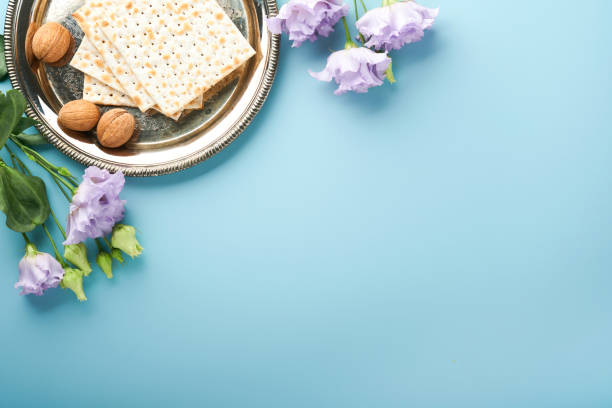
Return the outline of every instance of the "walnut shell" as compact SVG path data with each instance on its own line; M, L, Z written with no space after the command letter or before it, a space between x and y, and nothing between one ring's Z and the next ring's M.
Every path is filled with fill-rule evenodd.
M38 61L34 55L32 48L32 44L33 38L35 34L39 27L39 26L36 22L32 22L28 28L26 35L25 42L25 51L26 59L29 65L34 69L36 69L38 65Z
M71 101L64 105L59 112L58 117L58 121L60 125L68 129L78 131L88 131L94 128L98 122L100 115L98 107L93 103L80 99L82 100L77 100Z
M136 123L134 117L124 109L117 108L108 111L103 115L98 123L97 130L97 134L98 140L102 146L110 148L116 148L121 146L128 142L134 133Z
M32 50L35 57L40 60L47 63L53 63L57 62L65 56L69 50L72 39L72 36L68 30L58 23L51 22L43 25L36 31L32 39Z

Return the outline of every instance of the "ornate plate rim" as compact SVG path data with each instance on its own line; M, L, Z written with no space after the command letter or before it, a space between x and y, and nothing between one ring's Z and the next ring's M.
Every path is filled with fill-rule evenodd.
M240 119L213 144L192 153L188 156L166 163L147 166L129 167L94 158L75 150L53 131L42 124L36 126L40 133L46 137L58 150L72 159L86 166L95 166L106 169L112 172L122 171L126 176L141 177L156 176L173 173L189 168L210 158L218 153L229 145L243 132L260 110L267 98L275 78L280 50L280 35L269 35L270 51L268 59L260 62L266 64L265 69L257 90L247 109ZM6 13L4 34L5 40L5 54L6 64L10 81L13 88L18 90L22 89L17 76L17 69L12 48L15 19L15 11L18 0L9 0ZM269 15L274 17L278 12L276 0L261 0ZM37 112L27 101L26 114L32 118L41 119Z

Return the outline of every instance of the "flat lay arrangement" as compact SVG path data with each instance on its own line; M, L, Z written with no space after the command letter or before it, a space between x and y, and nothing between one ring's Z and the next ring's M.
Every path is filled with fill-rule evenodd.
M66 132L83 132L84 139L95 128L97 144L106 149L119 149L138 136L140 124L148 118L142 115L139 121L124 108L138 109L144 115L160 114L178 122L193 110L201 110L213 95L243 70L243 66L257 53L216 0L165 1L111 0L88 0L71 14L84 34L75 52L75 40L70 31L58 22L30 23L24 41L23 53L32 69L43 70L45 66L62 67L68 64L82 73L82 98L68 101L57 112L57 125ZM43 181L32 175L19 158L11 153L13 168L4 163L5 175L1 199L9 228L22 233L26 243L26 255L20 265L20 279L16 286L25 288L21 293L41 295L45 290L59 285L72 289L80 300L86 300L82 287L82 278L91 272L83 240L90 238L95 239L99 250L97 262L107 277L112 278L112 254L121 263L120 248L131 248L126 252L132 256L141 254L133 227L123 225L115 226L123 217L123 202L118 198L124 182L121 169L116 175L92 166L84 174L86 186L78 185L72 175L50 163L19 141L20 133L34 125L45 127L38 114L22 118L27 102L19 91L10 91L4 99L3 114L13 113L2 135L5 144L9 139L52 174L57 185L72 203L67 234L54 214L55 223L64 236L66 248L63 258L44 224L51 215ZM292 0L281 8L279 15L264 20L272 33L288 32L294 47L330 34L341 19L347 36L345 49L332 54L324 71L310 75L325 82L335 78L340 87L334 92L339 95L347 91L366 92L368 88L382 84L385 77L391 82L395 82L387 52L422 39L425 30L431 27L438 12L413 2L384 2L382 7L368 11L359 18L356 0L354 4L361 48L353 41L345 18L349 7L337 0ZM38 252L25 233L42 226L53 244L55 258ZM38 203L22 215L10 204L13 200ZM31 188L12 193L10 186L18 179ZM13 225L20 216L28 221L25 225ZM73 239L73 228L79 228L83 235ZM46 138L39 134L38 139L44 144ZM107 250L103 249L102 239L106 240ZM98 105L106 107L102 115ZM110 243L105 237L112 232Z
M349 91L363 93L372 87L382 85L385 79L391 83L395 82L392 67L392 61L387 52L397 50L408 44L419 41L424 37L424 31L431 28L440 10L424 7L414 1L383 0L382 6L368 10L364 2L360 0L360 5L354 0L353 4L356 21L355 26L358 33L354 40L346 20L348 6L340 0L291 0L281 8L278 16L267 19L270 30L277 34L285 32L293 42L291 47L298 47L305 41L315 41L319 36L328 37L334 30L334 26L341 20L344 27L345 41L344 50L334 52L328 57L327 64L322 72L309 72L316 79L328 82L334 79L338 86L334 93L339 95ZM364 14L360 17L360 6Z
M279 407L353 408L604 407L611 406L612 264L609 248L612 129L611 25L612 1L594 0L580 8L568 1L516 2L417 0L0 0L4 29L0 36L0 320L0 407Z

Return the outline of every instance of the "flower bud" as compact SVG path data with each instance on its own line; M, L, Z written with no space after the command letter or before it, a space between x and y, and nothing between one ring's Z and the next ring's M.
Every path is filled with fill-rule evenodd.
M120 250L116 248L112 248L111 252L111 256L119 262L124 264L124 260L122 254Z
M112 270L112 259L111 254L107 253L109 252L102 251L97 254L96 262L102 271L104 272L108 279L110 279L113 277Z
M136 235L136 231L134 227L128 225L118 224L114 226L111 241L111 247L119 249L133 258L141 254L143 249L140 245L135 236Z
M65 273L64 276L60 283L60 286L65 289L70 289L76 294L77 298L81 301L86 301L87 299L84 293L82 284L83 282L83 272L79 270L72 268L64 268Z
M84 243L77 244L67 245L65 247L64 257L81 271L83 272L84 276L88 276L91 273L92 269L89 262L87 258L87 249Z

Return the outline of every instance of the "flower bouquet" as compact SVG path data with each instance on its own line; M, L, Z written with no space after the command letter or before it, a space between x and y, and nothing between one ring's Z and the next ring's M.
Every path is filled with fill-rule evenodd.
M339 95L349 91L364 93L371 87L383 85L385 77L391 84L395 82L392 67L392 59L388 55L391 50L398 50L408 44L421 40L424 35L424 31L432 26L440 10L427 8L411 1L383 0L382 6L368 11L363 0L359 0L365 13L359 18L357 0L354 1L358 45L352 37L346 18L349 7L340 0L292 0L282 6L278 15L267 20L268 29L275 34L287 33L293 42L291 47L298 47L307 40L313 42L320 36L326 37L334 30L334 26L342 19L346 40L344 49L334 52L328 57L326 67L320 72L308 72L316 79L328 82L334 79L338 86L334 93Z
M136 230L132 226L121 224L125 210L125 203L119 196L125 182L122 172L111 174L107 171L94 167L86 168L81 182L65 168L55 165L47 160L34 148L38 145L47 144L46 140L39 134L23 133L38 122L23 116L26 106L25 98L18 90L11 90L5 94L0 92L0 151L6 154L0 158L0 209L6 216L6 227L21 234L25 242L25 254L18 266L20 276L14 287L21 288L21 294L41 295L48 289L59 286L73 291L80 301L87 300L83 288L83 279L92 272L85 242L90 239L95 241L98 250L96 260L98 267L109 279L113 277L113 262L124 263L123 253L135 258L142 253L142 248L136 238ZM20 157L19 150L28 159L44 170L69 203L69 214L65 229L51 207L47 195L45 182L33 173ZM37 228L41 228L53 247L53 255L39 251L29 234ZM51 229L54 225L63 238L62 245L57 244ZM0 79L5 75L3 54L0 65Z

